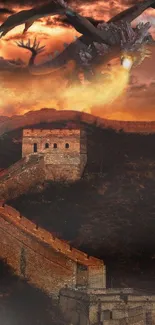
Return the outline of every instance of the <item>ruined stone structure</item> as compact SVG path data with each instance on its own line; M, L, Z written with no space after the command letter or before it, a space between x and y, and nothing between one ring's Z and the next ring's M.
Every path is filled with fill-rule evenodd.
M37 225L20 215L20 213L10 206L1 204L0 209L0 257L4 259L8 265L9 265L14 269L16 274L25 278L30 283L56 298L59 294L59 290L66 285L70 288L106 288L106 269L104 263L100 260L90 256L78 250L73 248L66 242L54 237L51 233L37 226Z
M60 307L66 316L66 320L69 324L78 325L131 325L155 325L155 296L146 296L135 293L133 289L100 289L76 290L66 289L68 288L60 290L59 303Z
M53 129L49 130L43 129L24 129L23 132L22 157L29 155L41 155L44 157L45 171L45 178L48 180L61 180L74 181L80 179L83 173L87 160L87 152L86 135L84 130L78 129Z

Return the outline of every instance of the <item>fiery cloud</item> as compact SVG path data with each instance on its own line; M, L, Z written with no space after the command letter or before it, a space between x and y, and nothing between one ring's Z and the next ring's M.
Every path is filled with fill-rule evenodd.
M1 114L10 115L17 113L22 114L30 110L37 110L42 107L53 107L57 109L80 110L78 111L93 112L97 107L101 108L101 114L104 116L108 109L108 105L112 103L122 94L128 83L129 75L128 71L119 66L117 66L112 68L110 79L105 80L103 77L90 84L82 85L68 85L67 80L64 75L51 76L45 79L43 78L35 78L30 82L27 76L27 83L25 78L18 80L12 80L12 83L7 81L1 81L0 94L0 107L4 107L1 110ZM68 74L72 72L73 65L68 66Z
M65 89L65 91L60 96L61 101L66 109L73 109L77 110L81 110L92 113L92 110L98 107L102 107L103 113L101 114L105 114L107 108L105 109L106 106L112 103L121 95L128 83L129 77L129 72L123 68L119 66L113 67L110 76L107 80L100 78L91 84L86 85L82 86L73 86L69 88Z
M155 86L153 81L155 73L154 63L155 53L153 52L152 60L146 62L139 68L135 70L135 74L139 76L137 83L144 83L144 87L137 88L135 84L128 85L128 91L126 91L129 76L127 72L122 73L121 69L117 70L114 66L113 77L110 84L100 80L95 84L89 85L84 88L77 86L67 87L68 76L57 75L39 78L35 78L28 75L18 75L1 73L0 84L0 114L5 115L22 114L30 110L35 110L44 107L51 107L65 109L73 109L90 111L94 114L111 119L138 120L155 120L154 106L155 98ZM62 51L64 42L72 43L75 35L78 35L74 29L63 24L60 17L48 17L35 22L30 28L28 33L23 37L22 32L25 26L20 26L15 28L7 34L4 38L0 40L0 56L6 59L22 59L26 64L30 55L28 51L19 48L15 45L15 41L21 39L32 39L36 36L42 45L46 45L45 54L38 56L38 61L46 60L49 54L56 50ZM111 0L85 1L80 0L67 2L80 13L86 16L93 16L93 18L107 20L122 10L135 3L133 0ZM5 1L5 7L0 8L0 24L10 13L19 11L23 9L28 9L35 4L31 1L27 1L27 5L24 7L24 1L8 1ZM150 21L153 27L152 32L154 35L155 17L155 10L149 9L139 19L145 21Z

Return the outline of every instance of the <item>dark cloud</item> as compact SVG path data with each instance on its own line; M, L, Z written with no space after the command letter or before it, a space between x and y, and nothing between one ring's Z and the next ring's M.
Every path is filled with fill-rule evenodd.
M1 3L1 4L8 5L12 6L17 5L24 7L25 6L34 6L39 5L50 2L50 0L49 1L45 0L40 0L36 2L36 0L26 0L28 1L22 0L2 0ZM98 1L96 0L75 0L77 1L70 0L65 1L69 4L71 4L75 6L76 5L81 5L85 4L89 5L90 3L93 4L91 3L97 4ZM107 1L108 0L103 0L103 6Z
M120 4L127 6L131 6L137 4L135 3L139 2L141 1L134 0L120 0Z
M22 0L2 0L1 3L2 4L6 6L6 5L15 6L13 5L26 6L34 6L49 2L51 1L49 0L38 0L36 3L36 0L26 0L28 1ZM102 0L103 4L103 6L108 2L111 7L116 7L117 5L130 6L135 4L138 2L140 2L140 0L112 0L106 1L108 0ZM67 0L65 1L69 4L76 5L82 5L87 4L85 5L94 4L98 4L98 0Z
M146 84L132 85L129 89L127 93L127 96L128 106L131 110L136 107L136 109L140 109L140 107L143 111L143 115L144 113L144 111L152 107L152 104L154 108L155 96L155 82L152 82L148 87Z
M11 7L15 5L24 6L22 7L27 6L32 6L30 5L34 6L36 5L36 1L30 0L24 1L26 0L2 0L1 3L2 4L4 4L6 6L11 6ZM46 2L44 1L37 1L37 4L41 3L39 4Z
M16 5L14 6L18 5L23 7L28 6L34 6L49 2L51 1L43 0L38 0L36 3L36 0L26 0L28 1L22 0L2 0L1 3L1 4L13 6ZM71 1L67 1L67 3L69 2Z
M0 14L12 14L15 12L13 10L6 8L0 8Z

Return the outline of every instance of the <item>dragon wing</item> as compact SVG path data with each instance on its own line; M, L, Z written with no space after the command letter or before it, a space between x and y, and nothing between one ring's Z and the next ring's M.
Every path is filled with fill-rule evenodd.
M5 35L12 29L16 26L20 25L25 23L25 27L24 32L33 24L33 22L39 18L52 15L60 14L66 16L70 25L74 27L78 32L91 39L91 41L95 41L100 43L104 43L108 44L109 35L105 32L99 30L95 27L91 21L84 17L80 15L68 7L64 0L53 0L41 6L35 7L29 10L24 10L10 16L0 27L1 37Z
M5 21L0 27L0 37L4 36L11 30L15 27L20 25L25 24L24 32L28 30L28 29L33 23L36 20L43 17L57 14L66 15L68 23L72 25L77 31L94 39L95 37L95 41L103 42L107 43L108 39L107 35L101 35L100 31L97 30L95 25L93 22L92 18L86 18L79 15L68 8L64 0L53 0L40 6L33 7L32 9L27 10L23 10L8 17ZM155 0L146 0L125 10L112 18L107 22L117 22L121 20L125 20L126 22L130 22L136 18L143 13L146 9L150 7L155 8Z
M103 19L101 20L94 19L93 17L84 17L89 21L96 27L99 26L97 25L105 22ZM61 17L60 16L59 21L67 25L71 24L70 23L69 20L65 15L65 17Z
M64 10L65 6L63 0L55 1L57 0L53 0L43 5L42 5L34 7L31 9L27 10L23 10L19 12L9 16L0 27L0 37L4 36L5 35L11 30L17 26L22 25L20 24L25 24L25 27L24 32L28 30L28 28L32 25L34 21L45 16L61 14L64 14Z
M82 16L74 11L70 10L72 9L67 9L65 12L65 14L69 22L77 31L91 40L91 42L94 41L101 43L106 43L104 44L110 45L109 42L109 36L107 32L106 31L102 31L102 32L94 26L90 19L89 20L85 17Z
M108 22L120 22L118 21L123 20L130 23L139 16L147 9L150 8L154 8L155 10L155 0L145 0L121 12L115 16L111 18Z

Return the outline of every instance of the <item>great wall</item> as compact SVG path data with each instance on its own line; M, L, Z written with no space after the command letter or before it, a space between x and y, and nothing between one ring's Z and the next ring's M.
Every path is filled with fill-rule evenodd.
M97 271L100 275L95 282L95 287L100 287L104 288L106 285L106 273L103 261L90 256L72 247L66 242L54 237L51 233L39 227L35 224L22 216L17 210L5 204L1 203L0 210L0 222L1 246L0 255L15 271L17 275L25 277L32 284L46 292L47 294L57 296L60 289L66 285L74 289L77 285L77 263L86 267L88 272L87 276L88 278L88 287L94 287L94 277ZM22 253L24 256L25 269L23 272L21 265Z
M36 287L40 289L50 296L59 299L59 304L61 309L64 313L68 322L74 325L102 324L107 325L124 325L128 324L143 325L155 325L155 296L140 295L129 289L106 289L106 268L103 261L88 255L70 246L70 244L56 237L51 233L40 227L26 218L18 211L5 203L9 199L20 195L28 191L31 187L43 182L45 178L43 164L43 157L34 156L27 158L27 156L0 173L1 186L0 191L0 231L1 238L0 245L0 256L14 271L18 276L23 278ZM11 131L41 123L47 123L66 120L77 121L104 128L111 128L117 131L144 133L155 133L155 122L132 122L110 121L93 116L89 114L71 111L61 111L42 109L41 111L28 113L23 116L17 116L3 120L0 124L0 136ZM14 183L10 182L13 176ZM79 304L81 299L84 304Z
M73 248L66 242L57 238L47 231L39 227L34 223L25 218L16 210L4 203L8 200L19 196L29 191L31 188L43 183L46 179L45 170L45 160L43 155L44 151L44 146L42 149L42 142L40 142L40 132L41 136L47 132L26 130L28 131L23 131L22 159L0 173L0 197L1 201L0 212L1 221L0 231L2 240L1 245L0 255L14 270L16 274L25 278L35 286L46 292L49 295L57 297L61 288L66 285L71 288L75 288L80 285L85 285L88 287L106 287L106 269L104 264L101 260L91 257L84 253L78 250ZM66 155L64 147L62 145L62 151L57 151L60 156L60 160L65 158L70 157L68 163L74 164L81 164L79 157L80 148L85 149L85 139L80 145L81 133L82 131L76 130L70 131L64 130L57 130L55 136L55 142L60 135L59 141L64 138L72 143L75 152ZM31 148L36 138L37 135L38 146L41 150L40 155L31 154ZM49 134L45 134L45 143L47 138L52 135L50 129ZM56 158L53 150L52 160ZM98 273L97 281L93 279ZM61 164L64 170L64 159ZM64 150L64 157L61 155ZM85 270L81 269L82 265Z
M44 166L44 162L42 157L37 157L33 156L28 159L25 157L18 161L14 164L5 170L0 173L0 199L6 201L12 198L12 199L21 195L27 192L31 189L32 186L38 186L38 185L43 183L45 179L45 174L43 166Z
M0 136L4 135L3 134L19 128L29 127L35 124L44 123L48 123L57 121L61 121L68 120L77 122L78 121L89 124L89 125L94 124L99 127L104 128L111 128L117 131L123 130L124 132L135 133L155 133L155 121L147 121L149 122L141 121L125 121L109 120L102 118L83 112L75 111L59 110L44 108L38 111L33 111L26 113L23 115L16 115L12 117L6 119L0 122Z

